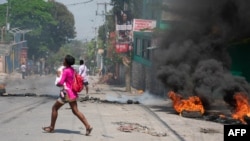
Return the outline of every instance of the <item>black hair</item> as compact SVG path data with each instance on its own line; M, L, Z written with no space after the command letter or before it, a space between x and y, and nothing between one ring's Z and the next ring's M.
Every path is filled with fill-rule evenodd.
M75 64L75 58L74 57L70 55L66 55L65 58L65 63L70 66Z
M80 60L80 65L84 64L84 60Z

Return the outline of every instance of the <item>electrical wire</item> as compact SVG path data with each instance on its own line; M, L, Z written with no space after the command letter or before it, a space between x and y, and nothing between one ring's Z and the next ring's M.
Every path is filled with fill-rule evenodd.
M92 2L94 0L90 0L88 1L82 2L70 4L66 5L67 6L74 6L80 4L84 4Z

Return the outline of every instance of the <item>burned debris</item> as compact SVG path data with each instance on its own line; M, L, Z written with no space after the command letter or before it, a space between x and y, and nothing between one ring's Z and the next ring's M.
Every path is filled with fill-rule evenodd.
M140 102L136 100L128 99L127 101L115 100L109 100L105 99L103 100L99 98L90 96L87 96L79 98L79 101L82 102L86 101L95 102L105 103L116 104L140 104Z
M231 111L226 115L221 112L212 112L207 109L204 108L201 99L198 98L200 97L195 96L191 96L185 99L179 94L172 91L171 90L168 94L169 97L172 101L172 105L176 112L180 115L184 117L201 119L226 124L249 124L250 114L250 106L248 102L248 98L246 94L241 92L238 92L232 95L224 97L225 102L229 104L228 105L232 107Z
M221 133L219 131L214 129L208 128L200 128L200 132L205 133L211 133L209 134L217 133Z
M148 134L154 136L162 137L167 136L167 133L165 132L159 131L155 131L155 129L147 127L147 126L142 125L138 123L122 122L116 122L112 123L115 124L119 126L117 129L123 132L138 132Z

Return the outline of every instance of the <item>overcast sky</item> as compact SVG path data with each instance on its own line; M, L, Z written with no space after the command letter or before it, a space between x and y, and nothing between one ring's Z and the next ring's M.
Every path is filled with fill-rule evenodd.
M106 2L110 2L110 0L55 0L58 2L65 4L69 10L70 11L73 13L75 20L75 24L76 28L77 36L76 38L80 40L89 40L95 37L95 27L99 27L99 26L104 24L104 17L100 15L96 15L96 11L99 13L97 14L102 14L104 11L104 4L100 4ZM108 12L111 8L111 6L107 6L107 10Z
M95 38L95 28L100 26L104 24L104 17L100 15L96 15L96 10L98 14L102 14L104 11L104 4L102 4L106 2L108 3L111 1L109 0L55 0L58 2L63 3L67 7L69 11L71 11L74 16L75 20L75 24L77 35L76 39L85 41L86 39L89 40ZM107 5L107 11L109 11L112 7L109 5ZM7 1L5 0L0 0L0 4L1 4Z

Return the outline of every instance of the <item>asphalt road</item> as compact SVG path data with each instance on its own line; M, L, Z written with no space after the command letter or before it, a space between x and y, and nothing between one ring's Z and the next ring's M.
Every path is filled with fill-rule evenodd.
M140 95L136 94L131 94L124 92L124 88L120 87L109 86L104 84L99 84L93 85L97 82L97 77L90 77L90 100L84 100L85 96L84 91L80 94L80 98L78 104L79 108L85 115L94 129L90 136L85 136L85 128L77 118L72 114L71 110L67 104L60 109L55 131L54 133L44 133L41 128L48 125L50 121L50 116L51 108L57 96L58 90L54 85L54 76L31 76L24 80L20 79L18 74L13 74L7 83L6 90L11 96L4 96L0 97L0 125L1 123L0 134L1 140L12 141L80 141L84 140L93 141L150 141L223 141L223 124L208 121L182 117L174 113L169 100L156 98L146 93ZM141 104L128 104L125 102L129 99L135 101L139 101ZM36 96L25 96L23 93L36 94Z

